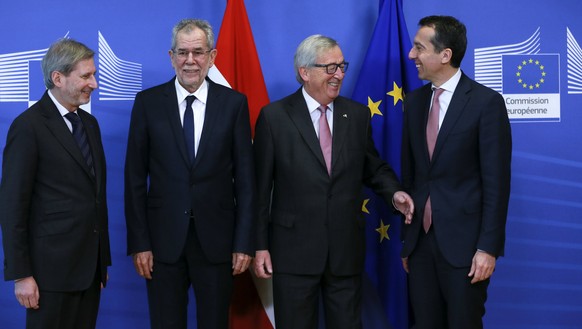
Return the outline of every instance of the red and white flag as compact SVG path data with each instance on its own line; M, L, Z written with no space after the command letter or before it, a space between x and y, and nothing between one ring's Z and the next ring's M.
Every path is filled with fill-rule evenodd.
M218 53L214 66L209 73L210 78L217 83L226 82L228 86L244 94L248 97L251 124L253 133L256 120L261 108L269 103L269 99L260 64L247 14L243 0L227 0L227 5L225 11L216 46ZM220 73L223 77L222 82L219 76L214 75Z
M255 123L261 108L269 103L269 99L245 6L243 0L227 0L227 4L216 46L218 52L215 64L209 71L209 77L215 82L223 84L245 94L248 98L250 117L253 135ZM275 329L272 302L272 285L270 280L257 279L247 270L246 272L235 277L234 290L230 311L230 329Z

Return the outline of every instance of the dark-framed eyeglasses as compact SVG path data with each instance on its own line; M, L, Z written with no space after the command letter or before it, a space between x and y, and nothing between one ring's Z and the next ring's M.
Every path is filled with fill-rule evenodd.
M191 53L195 59L202 59L212 51L212 49L206 50L201 50L199 49L191 51L183 49L173 49L172 52L176 57L182 60L184 60L188 58Z
M335 74L338 68L340 69L343 74L347 71L349 64L348 62L343 62L338 64L334 63L326 64L313 64L310 66L314 67L318 67L325 68L326 73L332 75L330 74Z

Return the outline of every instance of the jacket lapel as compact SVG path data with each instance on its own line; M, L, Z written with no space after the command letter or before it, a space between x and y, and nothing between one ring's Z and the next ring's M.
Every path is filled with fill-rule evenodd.
M461 115L462 114L469 99L470 86L468 78L463 74L455 90L444 119L438 134L433 155L433 162L437 159L440 152L444 145L447 138Z
M45 124L55 137L57 140L77 163L81 166L87 175L94 179L90 172L85 160L73 136L64 121L64 120L56 106L51 99L47 91L45 93L39 102L42 113L46 120Z
M326 166L318 139L313 126L307 105L303 97L301 89L299 89L289 100L285 108L290 118L310 150L317 157L324 169ZM333 153L333 144L332 146L332 155Z
M430 163L430 159L428 149L426 130L430 108L432 91L430 83L421 87L421 95L416 99L418 99L417 103L409 103L408 106L412 109L416 109L417 107L423 111L412 117L415 122L411 122L411 126L413 127L412 131L417 131L423 139L419 142L423 144L423 154L427 163ZM433 155L434 158L434 152Z
M333 168L336 164L340 154L342 152L345 139L350 121L350 117L347 106L342 97L337 97L334 102L334 106L333 115L334 116L333 123L332 146L332 171L333 173Z
M167 82L164 93L166 100L164 103L169 109L165 112L168 116L168 121L170 124L170 129L172 133L177 144L184 161L187 167L191 166L184 136L183 131L179 110L179 105L177 99L177 94L175 88L175 78Z
M199 162L199 159L203 156L207 149L209 144L211 144L211 136L213 136L213 132L217 119L220 115L221 105L221 101L220 94L214 84L210 79L206 79L208 82L208 93L205 112L205 116L197 153L195 159L192 169L196 167Z
M85 159L83 158L84 169L88 173L90 177L100 183L102 165L101 158L96 151L99 150L99 139L97 131L98 128L93 125L92 121L87 117L90 115L80 108L77 112L81 120L86 133L91 152L92 157L93 161L93 168L96 176L90 175L90 170L86 163Z

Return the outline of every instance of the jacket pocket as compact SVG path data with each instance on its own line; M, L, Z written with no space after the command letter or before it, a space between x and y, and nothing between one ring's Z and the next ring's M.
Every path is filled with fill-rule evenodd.
M272 223L278 225L289 228L293 227L295 223L295 215L290 214L281 212L272 212L271 217Z
M75 226L76 222L72 210L72 200L67 200L65 201L58 201L47 203L44 208L44 210L39 221L38 229L36 231L36 236L40 237L54 235L70 233Z

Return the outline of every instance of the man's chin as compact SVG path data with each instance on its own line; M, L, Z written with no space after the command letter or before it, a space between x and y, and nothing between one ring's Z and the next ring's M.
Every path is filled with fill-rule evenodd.
M190 92L193 92L198 89L198 88L200 84L200 79L197 78L189 79L182 81L180 83L182 86L183 87Z

